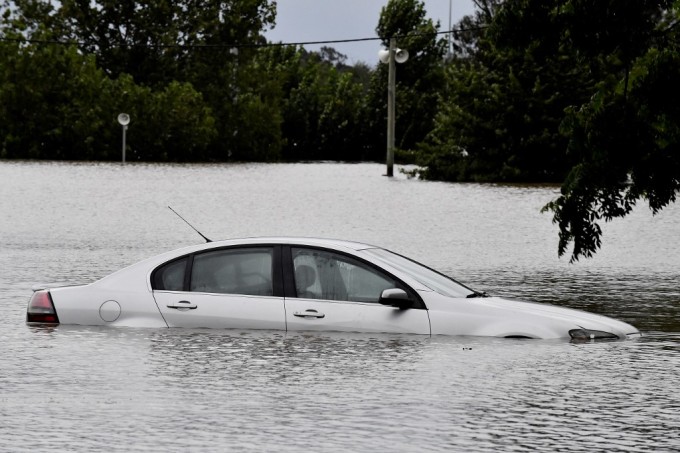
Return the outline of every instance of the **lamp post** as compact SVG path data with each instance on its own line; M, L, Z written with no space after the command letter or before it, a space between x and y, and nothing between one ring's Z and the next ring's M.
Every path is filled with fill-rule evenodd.
M396 48L396 38L391 38L389 44L389 49L379 51L379 58L381 62L388 64L388 104L387 108L388 112L387 127L387 156L386 158L387 172L386 176L393 177L394 153L395 132L396 74L396 63L402 63L408 60L408 51Z
M130 117L127 113L122 113L118 115L117 120L122 127L122 164L125 164L126 160L126 131L130 122Z

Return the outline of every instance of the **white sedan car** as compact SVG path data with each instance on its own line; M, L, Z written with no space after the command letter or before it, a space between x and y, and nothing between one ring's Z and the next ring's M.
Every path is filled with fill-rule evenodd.
M599 315L553 306L488 297L412 260L378 247L335 239L285 238L253 238L205 243L176 250L140 262L87 285L62 287L36 287L27 309L27 323L159 327L266 329L288 331L331 331L488 336L509 338L622 339L639 336L639 331L629 324Z

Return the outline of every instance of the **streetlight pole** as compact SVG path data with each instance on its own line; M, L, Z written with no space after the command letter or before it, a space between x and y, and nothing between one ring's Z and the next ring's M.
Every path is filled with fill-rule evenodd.
M128 126L130 122L130 116L126 113L122 113L118 115L117 120L122 127L122 164L126 164L126 133Z
M126 162L126 135L127 125L123 125L122 128L122 163L125 164Z

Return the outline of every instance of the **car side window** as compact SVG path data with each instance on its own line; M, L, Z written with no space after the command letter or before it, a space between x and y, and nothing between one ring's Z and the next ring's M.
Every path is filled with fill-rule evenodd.
M190 285L190 291L229 294L236 294L266 296L273 296L272 276L273 250L269 248L251 248L249 249L225 249L198 254L194 256Z
M179 291L183 291L184 281L187 261L187 257L181 259L169 262L158 268L155 272L153 278L153 286L156 290Z
M298 297L303 298L378 303L383 290L398 287L398 283L391 277L358 260L348 256L315 249L291 248L294 266L295 284Z

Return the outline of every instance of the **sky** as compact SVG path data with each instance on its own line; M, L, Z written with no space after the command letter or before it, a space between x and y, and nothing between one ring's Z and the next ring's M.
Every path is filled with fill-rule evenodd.
M387 4L389 0L277 0L277 9L276 26L264 34L268 40L275 42L294 43L351 39L377 37L375 31L382 7ZM474 6L472 0L422 0L425 6L427 17L440 22L440 32L449 28L449 9L451 4L451 24L455 25L463 16L474 13ZM378 61L377 53L380 49L380 41L363 41L365 42L325 44L348 56L347 63L353 65L361 61L373 67ZM306 50L318 50L322 45L307 45Z

